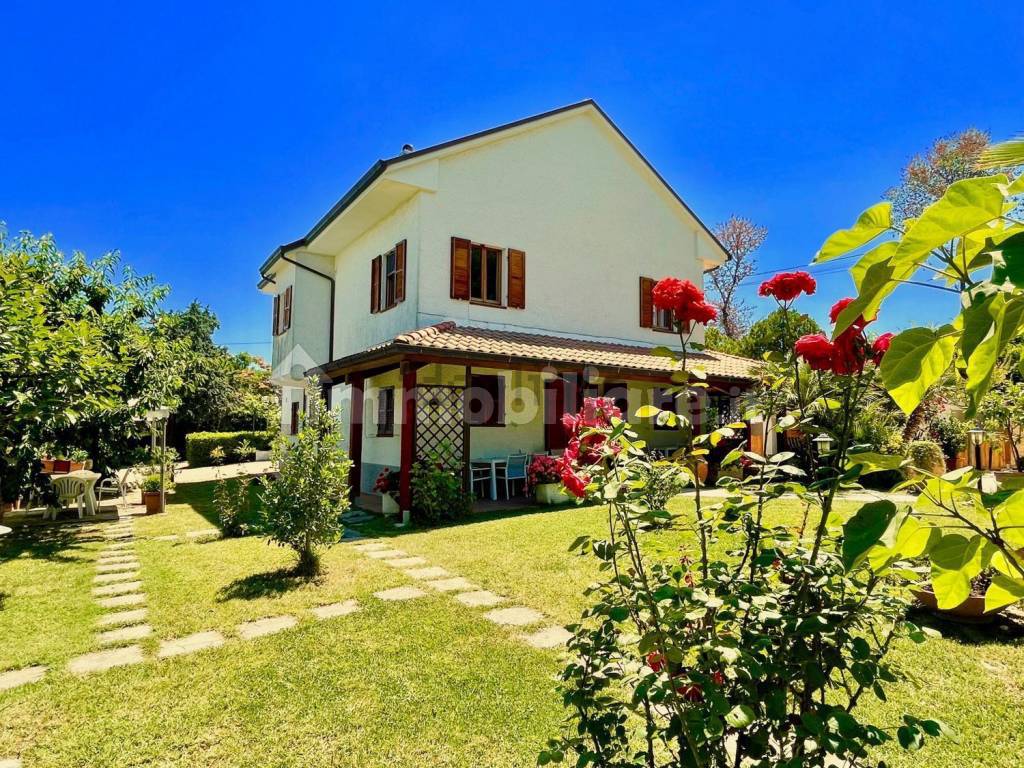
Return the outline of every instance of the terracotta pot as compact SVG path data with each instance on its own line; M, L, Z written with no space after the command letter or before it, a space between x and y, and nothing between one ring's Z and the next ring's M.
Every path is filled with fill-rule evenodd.
M535 498L538 503L546 505L556 505L570 502L570 497L562 492L560 483L542 483L535 486Z
M85 461L80 462L74 461L70 461L70 471L72 472L79 471L87 469Z
M156 514L164 511L161 501L161 495L160 491L142 491L142 499L145 506L147 514Z
M971 595L956 607L949 609L940 609L934 592L929 586L910 590L914 596L927 608L933 613L944 618L962 623L982 624L990 622L1005 609L1001 608L989 612L985 611L985 596Z
M54 459L50 458L41 459L42 470L43 472L52 473L54 465Z

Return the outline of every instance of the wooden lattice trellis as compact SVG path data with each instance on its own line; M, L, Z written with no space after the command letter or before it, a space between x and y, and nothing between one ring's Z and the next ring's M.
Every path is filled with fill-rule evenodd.
M456 386L419 384L416 388L416 456L421 457L436 454L445 460L449 469L460 472L464 469L466 445L465 414L465 388Z

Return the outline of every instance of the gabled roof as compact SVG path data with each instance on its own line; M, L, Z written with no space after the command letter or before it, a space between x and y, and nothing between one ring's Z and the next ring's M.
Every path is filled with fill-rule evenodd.
M727 257L731 258L729 252L707 225L702 221L663 177L592 98L581 101L421 149L376 161L327 213L322 216L306 235L290 243L282 245L275 249L259 268L262 278L282 254L298 248L307 247L319 234L360 197L367 188L389 168L462 144L561 114L589 107L595 110L651 172L658 181L698 224Z
M516 361L542 366L592 366L606 373L654 375L664 374L666 381L676 369L676 362L670 358L654 355L649 347L577 339L559 336L461 326L452 321L445 322L401 334L371 348L323 366L322 371L333 378L365 365L401 354L421 354L440 357L467 358L506 364ZM712 378L751 383L756 377L757 361L714 351L688 354L689 366L702 368Z

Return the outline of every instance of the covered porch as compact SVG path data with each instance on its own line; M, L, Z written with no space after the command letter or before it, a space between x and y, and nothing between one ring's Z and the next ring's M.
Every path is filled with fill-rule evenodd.
M706 369L708 391L686 400L665 395L673 368L669 359L652 355L647 348L527 333L456 326L447 322L403 335L370 350L338 360L318 370L333 407L340 409L348 431L347 448L353 463L351 485L362 506L379 510L381 498L374 493L375 478L386 468L399 473L398 504L404 513L411 505L411 469L419 457L444 462L492 506L505 509L517 503L512 484L477 482L483 475L472 468L495 467L515 456L516 466L538 453L559 454L567 443L561 415L578 411L585 396L611 396L629 417L642 405L653 404L688 416L697 429L735 421L739 414L738 398L751 382L753 361L717 353L693 354L693 363ZM652 448L668 451L678 446L677 432L631 418L637 431ZM755 451L764 447L756 424L750 437Z

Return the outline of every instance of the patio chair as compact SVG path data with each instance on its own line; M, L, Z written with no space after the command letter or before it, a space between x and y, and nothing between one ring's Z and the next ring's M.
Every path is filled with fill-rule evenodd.
M51 483L57 495L60 510L66 507L70 508L73 502L78 505L78 517L82 518L84 513L86 482L81 478L67 475L51 476ZM55 509L52 514L52 518L56 520L58 511ZM47 515L44 511L44 520Z
M475 494L478 483L483 483L485 487L485 493L476 496L478 498L489 498L491 477L491 466L480 464L475 465L471 463L470 471L471 481L471 488Z
M102 480L94 489L98 507L101 505L105 497L121 498L121 508L126 514L128 505L127 496L129 489L129 478L132 470L128 468L113 472L112 475Z
M527 464L530 457L526 454L517 454L509 456L505 465L497 467L497 480L504 480L505 486L506 498L511 499L512 497L511 490L514 485L515 481L523 481L524 487L527 476Z

